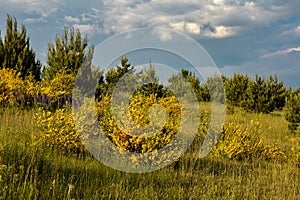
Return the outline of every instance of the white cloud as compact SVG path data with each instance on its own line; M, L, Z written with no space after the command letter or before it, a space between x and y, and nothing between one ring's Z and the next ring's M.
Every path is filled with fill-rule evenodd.
M78 23L76 24L80 23L80 21L78 17L66 16L65 15L65 19L67 22L74 23Z
M223 5L224 4L224 0L213 0L213 3L217 5Z
M89 35L94 35L96 33L100 32L100 28L96 25L86 24L75 24L72 26L76 29L79 29L82 34Z
M167 41L172 39L172 37L171 33L167 30L154 29L152 32L152 34L156 36L162 41Z
M283 35L295 35L299 36L300 34L300 26L296 27L295 29L288 31L284 32Z
M169 28L195 36L214 38L225 38L245 33L242 31L252 30L260 26L268 26L277 20L290 15L291 7L283 5L276 5L273 3L260 3L260 0L256 1L218 0L149 0L145 1L135 0L130 1L124 0L106 0L101 3L102 7L100 9L96 6L78 14L74 13L63 18L65 22L80 25L83 29L87 29L88 25L95 27L96 24L103 34L119 33L133 28L148 27L162 27ZM63 11L68 4L58 0L8 0L6 4L26 12L40 15L41 20L54 16L58 12ZM203 31L202 27L208 24L212 27ZM34 19L28 18L26 22L33 23ZM57 17L56 20L62 24L61 20Z
M258 0L254 1L222 0L146 0L148 1L134 0L130 1L124 0L103 0L100 9L96 6L88 9L90 10L78 14L74 13L63 18L67 22L77 24L89 24L93 25L97 24L105 34L118 33L134 28L153 26L169 28L196 36L216 38L224 38L236 35L242 34L241 30L246 31L255 29L260 26L268 26L277 20L294 14L298 10L291 4L275 4L271 1ZM62 22L60 18L55 16L56 13L64 11L66 6L71 6L64 1L56 0L8 0L1 6L11 7L18 9L22 12L38 14L42 20L53 16L58 22ZM211 28L203 31L201 27L206 24L210 24ZM28 18L26 22L33 23L34 19ZM300 27L297 32L300 34Z
M186 23L185 28L186 31L193 34L200 34L200 26L196 23Z
M292 52L300 52L300 47L292 47L294 48L290 48L283 50L277 51L272 53L268 53L261 56L263 58L268 58L276 56L279 56L286 55Z
M185 22L181 21L181 22L170 23L169 26L173 29L177 31L184 31Z
M300 34L300 26L298 26L295 30L296 33Z
M34 23L46 21L41 17L39 18L27 18L23 21L26 23Z
M125 31L131 28L150 26L157 26L170 28L190 34L204 36L204 37L221 38L229 37L235 35L241 34L240 30L251 30L259 26L267 26L271 24L275 21L289 14L289 7L280 5L276 6L272 4L268 7L264 5L251 1L247 1L243 3L239 1L229 0L212 0L208 1L200 0L172 0L174 1L169 0L157 1L159 0L142 1L108 0L104 2L106 9L102 14L103 20L103 28L106 33L115 33ZM210 30L202 31L201 27L208 22L215 31Z
M57 0L7 0L7 1L3 3L1 2L3 7L14 8L14 10L18 10L21 12L23 12L31 14L36 14L40 15L41 18L46 18L54 14L58 11L59 6L61 5L61 1Z
M238 29L234 27L217 26L213 28L216 30L214 31L205 33L206 36L219 39L220 38L224 38L236 35L238 31Z
M9 2L16 3L27 3L28 4L37 3L40 1L38 0L8 0Z

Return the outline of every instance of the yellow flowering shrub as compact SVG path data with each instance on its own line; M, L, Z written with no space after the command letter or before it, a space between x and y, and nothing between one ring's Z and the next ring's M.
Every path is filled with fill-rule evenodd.
M266 159L267 160L281 159L285 158L285 154L277 147L273 145L264 144L261 138L262 130L262 125L259 121L255 120L251 120L245 129L239 124L235 121L226 123L224 126L222 135L220 137L218 144L214 148L212 153L216 156L220 156L227 157L231 159L244 160L250 160L254 158Z
M24 93L24 82L21 78L20 75L22 75L15 70L11 69L4 68L0 70L0 104L3 105L12 105L16 104L17 98L16 94L20 94Z
M63 98L72 96L73 89L75 78L73 74L72 74L61 73L56 75L53 79L43 81L41 86L40 93L45 95L49 98L50 96L52 106L60 108L61 107L65 105L65 102L60 102ZM66 99L63 100L66 101Z
M126 105L117 105L115 109L118 113L113 113L110 97L104 97L101 102L99 102L97 111L99 116L100 126L110 140L121 149L133 152L142 152L140 153L151 152L161 148L168 144L176 134L180 125L181 115L181 107L176 97L172 96L161 98L157 98L156 94L151 94L148 96L138 95L132 96L130 100L129 109L125 109ZM155 105L160 105L161 107L157 109L155 113L151 115L151 113L149 109L155 107ZM118 121L114 118L119 116L124 119L131 119ZM151 128L147 130L146 136L143 127L148 126ZM120 122L123 124L121 128ZM139 127L141 131L138 133ZM166 116L163 116L165 112ZM163 124L160 122L166 122Z
M131 97L128 105L112 105L112 98L105 95L100 102L96 102L94 107L82 107L83 110L94 108L100 124L100 127L109 139L113 143L122 150L139 153L145 153L154 152L170 143L178 131L181 123L181 115L182 107L175 96L171 96L158 98L154 93L148 96L137 94ZM285 153L275 146L266 144L262 141L261 136L263 130L263 125L257 120L252 120L243 126L238 123L238 119L225 123L223 130L217 145L213 148L212 155L219 157L226 157L230 159L243 160L250 160L255 158L269 160L281 159L285 158ZM65 152L77 152L83 150L84 140L81 140L92 135L81 135L81 139L76 131L72 113L66 109L57 109L51 112L39 107L35 117L40 128L39 137L39 141L47 146L61 150ZM98 134L97 127L93 124L98 122L93 121L92 117L81 113L79 117L79 121L87 122L91 124L84 124L77 127L82 128L77 132L92 134ZM209 124L210 116L209 112L203 111L200 114L201 119L199 125L198 133L196 140L201 143L206 133ZM89 100L94 101L94 99Z
M40 107L35 114L35 118L39 129L38 136L37 138L40 143L63 152L83 152L83 146L81 141L76 131L73 119L72 113L65 109L57 109L53 112L45 110L45 109Z
M20 105L33 104L34 98L38 97L39 93L40 93L42 88L40 82L36 82L34 79L33 75L29 74L31 75L26 76L24 80L21 78L21 74L15 70L11 69L4 68L0 70L0 105L4 106L11 105L9 106L16 105Z
M40 83L42 82L38 82L34 80L34 76L32 75L30 75L26 77L24 81L25 90L24 91L27 96L32 99L32 98L37 97L38 97L39 93L40 93L42 88Z

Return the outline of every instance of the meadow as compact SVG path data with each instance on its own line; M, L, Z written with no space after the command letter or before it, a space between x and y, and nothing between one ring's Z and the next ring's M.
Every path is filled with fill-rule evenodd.
M251 120L258 120L261 124L261 136L264 143L272 145L274 144L285 153L285 159L274 159L270 160L255 158L242 160L232 159L223 156L219 157L211 154L202 159L198 159L198 152L197 148L190 149L176 162L163 169L148 173L129 173L118 171L104 165L87 153L83 154L66 154L41 144L35 145L35 133L39 132L34 116L35 109L1 108L0 113L0 199L300 199L300 178L299 163L295 157L300 142L299 137L292 135L288 129L287 123L284 117L284 111L276 111L269 114L262 114L247 112L235 106L226 117L227 122L234 121L241 126L247 126ZM205 108L209 108L210 103L201 103Z
M18 30L17 19L7 15L5 36L0 41L0 199L145 199L300 199L299 175L300 155L300 87L294 90L285 87L284 83L278 79L276 74L261 78L257 73L253 80L247 75L237 73L230 77L216 75L207 78L206 83L201 83L199 78L193 72L183 68L168 78L168 87L161 85L153 65L149 62L149 67L137 72L127 57L120 57L120 65L106 70L99 68L92 63L94 52L94 45L89 45L87 37L82 37L79 30L64 28L62 35L56 35L55 43L48 42L46 63L42 64L35 56L36 54L30 46L25 26ZM93 131L82 136L93 139L99 135L95 130L96 125L100 126L109 140L97 140L95 144L115 144L104 150L110 151L115 147L124 151L138 153L142 156L129 157L131 164L149 163L159 165L172 159L175 155L176 160L166 167L149 173L130 173L116 170L99 162L87 149L85 141L80 139L80 132ZM215 110L211 108L211 102L216 102L221 106L228 105L226 119L223 127L217 126L211 132L222 132L217 144L206 157L199 159L199 151L208 129L210 117ZM156 153L176 138L179 130L183 130L183 137L175 141L175 148L167 149L161 159L154 156L146 160L141 159L145 153ZM194 141L183 155L177 159L176 154L186 138L190 139L192 131L197 133ZM148 137L138 137L147 133L141 131L138 136L127 134L127 130L137 133L135 127L143 128L150 124L155 117L149 132L155 134ZM131 120L136 124L124 122L121 128L113 116L122 116ZM112 103L115 96L126 101L113 107ZM72 114L71 104L80 111L78 116ZM74 127L77 116L82 126ZM216 137L209 137L208 144L215 141ZM157 114L152 115L152 106L156 108ZM131 89L128 97L123 89ZM182 119L186 112L189 120ZM90 111L97 112L94 119ZM128 106L127 110L122 108L122 104ZM182 122L188 124L183 129ZM194 118L194 112L200 119ZM200 101L200 112L197 108ZM188 101L179 102L183 98ZM126 75L126 79L121 78Z

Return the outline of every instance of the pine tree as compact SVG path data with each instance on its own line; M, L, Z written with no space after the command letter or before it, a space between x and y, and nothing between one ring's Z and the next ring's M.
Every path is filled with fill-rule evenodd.
M78 92L80 92L80 97L85 96L87 96L93 98L95 97L95 88L96 88L99 81L99 79L103 78L103 71L100 70L100 68L93 65L92 62L94 52L94 48L92 47L89 51L86 56L86 58L82 64L81 68L78 70L76 78L76 89L78 89L77 93Z
M201 97L202 101L207 102L209 102L211 97L210 96L209 89L206 83L202 85L200 85L201 95Z
M288 92L287 88L284 85L284 81L278 82L278 78L276 74L275 73L274 78L271 74L268 81L268 83L270 88L270 92L272 97L271 99L273 106L273 108L277 109L282 110L282 109L285 105L285 100L287 96Z
M63 33L61 37L57 36L54 44L50 43L48 45L47 64L43 71L43 77L47 79L52 79L59 73L73 74L75 76L89 53L93 51L93 46L87 51L88 41L86 36L83 40L81 34L79 30L75 33L74 28L71 28L69 33L67 28L65 28Z
M289 122L288 126L291 132L295 134L300 134L300 86L299 88L294 91L295 92L290 93L286 99L286 110L285 117L288 122Z
M188 95L194 94L196 97L198 102L199 101L209 101L210 98L209 93L207 86L208 85L201 85L201 83L198 77L196 77L195 73L192 72L184 69L183 69L177 74L175 74L170 77L168 81L171 83L170 88L171 90L175 92L177 96L181 97L185 96L186 98L190 98Z
M267 113L269 110L269 99L266 93L266 84L265 79L264 79L256 74L256 76L255 81L249 83L245 94L245 98L243 102L242 101L242 106L245 110L250 111Z
M202 92L204 91L202 91L199 78L195 76L195 73L193 73L187 70L183 69L182 68L182 72L181 72L183 76L189 83L193 89L194 92L196 96L198 101L203 101Z
M218 74L214 74L216 75L207 78L206 83L205 83L210 95L210 101L212 101L220 103L225 103L226 100L225 87L224 88L225 77L223 76L220 77Z
M144 95L145 96L150 96L150 94L154 94L158 95L155 97L160 98L170 96L170 93L167 88L160 84L159 83L159 78L156 74L156 71L154 67L150 61L149 66L149 68L144 68L139 72L135 74L139 86L136 91L133 95L140 94Z
M149 68L148 69L144 68L138 73L137 74L138 78L139 78L141 83L151 83L153 82L158 83L159 79L157 75L156 76L156 71L154 67L150 61L149 66Z
M18 72L20 72L23 79L31 74L33 75L35 80L40 80L40 73L41 65L39 60L35 61L35 52L30 47L29 40L26 29L24 25L22 25L21 30L22 31L18 31L18 26L16 18L13 20L11 16L8 16L6 23L6 34L4 38L4 43L0 37L1 42L0 43L0 69L4 67L7 68L14 69Z
M284 100L287 94L287 90L284 86L282 81L278 83L278 81L276 74L274 77L271 75L268 80L257 75L255 81L252 81L248 83L248 87L246 91L245 92L245 97L241 105L245 110L250 111L266 113L270 113L276 109L282 109L285 103Z
M133 66L128 62L128 58L122 56L121 61L121 66L117 65L116 68L111 68L103 75L100 78L97 86L95 95L97 100L99 101L105 96L111 96L117 83L125 74L128 76L133 76L134 72L134 66ZM124 87L129 87L135 85L134 81L137 80L132 77L130 79L122 83L125 83Z
M235 106L240 106L242 101L244 100L244 96L248 86L248 84L251 80L250 79L247 75L243 75L239 73L235 73L233 76L226 79L224 85L226 93L226 95L227 103L228 103Z

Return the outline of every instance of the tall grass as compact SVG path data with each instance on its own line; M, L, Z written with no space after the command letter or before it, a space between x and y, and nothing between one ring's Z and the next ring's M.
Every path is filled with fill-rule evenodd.
M82 157L74 155L63 155L44 146L33 146L33 136L37 129L33 117L33 110L5 109L0 110L0 199L300 199L300 178L299 167L293 162L271 162L256 160L242 162L209 156L203 159L198 159L197 154L187 153L177 162L163 169L154 172L142 174L134 174L117 171L102 164L89 155ZM235 117L239 118L241 124L252 119L259 118L265 125L264 139L269 142L276 142L287 149L293 145L283 139L290 136L281 112L271 115L263 115L244 112L236 108L234 113L227 115L227 121Z

